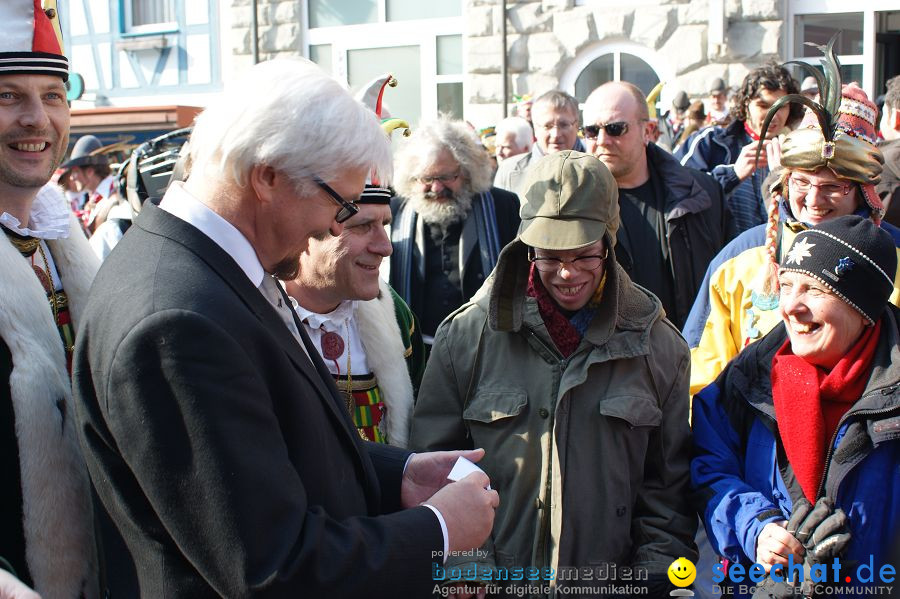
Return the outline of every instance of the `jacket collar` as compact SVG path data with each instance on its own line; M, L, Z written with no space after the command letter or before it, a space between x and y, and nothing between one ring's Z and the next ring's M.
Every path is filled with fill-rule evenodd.
M709 195L680 163L670 154L653 143L646 145L646 155L651 178L656 180L655 188L662 190L666 197L665 206L666 221L670 221L690 213L699 213L712 207L712 200Z
M611 245L609 264L614 264L614 268L608 268L603 299L596 315L585 333L584 340L596 347L605 347L612 357L644 354L648 352L651 325L663 315L661 303L650 293L635 285L615 261L615 248ZM519 332L526 323L527 317L538 312L526 309L526 301L532 301L526 294L530 264L527 259L528 246L517 238L504 248L500 255L496 268L488 281L472 300L486 308L488 313L488 324L493 330L505 332Z

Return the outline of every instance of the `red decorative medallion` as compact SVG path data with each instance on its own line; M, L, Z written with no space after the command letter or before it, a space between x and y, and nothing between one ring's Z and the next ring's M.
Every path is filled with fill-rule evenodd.
M344 353L345 345L344 341L340 335L334 332L324 332L321 337L320 343L322 349L323 357L328 360L335 360Z
M47 294L51 293L53 290L52 284L47 274L43 269L36 265L32 265L33 269L41 284Z

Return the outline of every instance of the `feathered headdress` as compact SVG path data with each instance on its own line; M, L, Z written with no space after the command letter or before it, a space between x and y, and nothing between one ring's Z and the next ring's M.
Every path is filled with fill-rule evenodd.
M777 111L788 103L797 102L809 109L799 127L786 135L782 145L781 164L789 169L815 170L822 167L829 167L838 177L859 183L865 200L871 209L873 221L879 223L884 213L884 207L874 187L879 182L884 160L880 150L876 146L876 132L877 108L854 82L842 86L839 61L833 47L840 32L832 37L826 46L817 46L824 54L820 60L824 73L810 65L799 61L789 61L785 64L795 64L811 73L818 84L820 103L800 94L788 94L779 99L771 106L763 123L757 153L758 159L766 132Z

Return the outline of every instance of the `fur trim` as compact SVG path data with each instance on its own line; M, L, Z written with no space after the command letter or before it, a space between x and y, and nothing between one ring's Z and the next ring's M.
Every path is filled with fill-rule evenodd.
M360 335L360 340L366 353L366 360L376 378L383 395L386 408L385 421L388 440L391 445L404 448L408 446L411 417L414 403L412 385L406 365L405 350L396 316L392 296L386 283L379 279L380 294L375 300L359 302L357 306L357 324Z
M12 355L13 366L9 382L15 416L21 470L26 557L36 590L44 597L97 597L97 575L89 479L76 436L75 415L70 381L65 364L65 354L43 289L28 263L4 236L0 243L0 332ZM72 215L70 238L48 242L69 299L73 325L81 315L89 286L98 267L98 261ZM60 192L58 200L65 202Z

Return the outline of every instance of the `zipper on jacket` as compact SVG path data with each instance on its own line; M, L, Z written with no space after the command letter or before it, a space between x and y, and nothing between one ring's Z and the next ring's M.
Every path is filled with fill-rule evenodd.
M858 416L877 416L900 410L900 405L878 410L862 410L855 412L848 412L844 414L840 420L831 438L826 456L825 465L816 493L816 500L822 497L828 472L834 451L834 446L837 435L843 425L851 418L855 418ZM896 389L896 385L868 394L873 395L877 393L886 394L885 391L892 391ZM861 396L861 400L867 396Z

